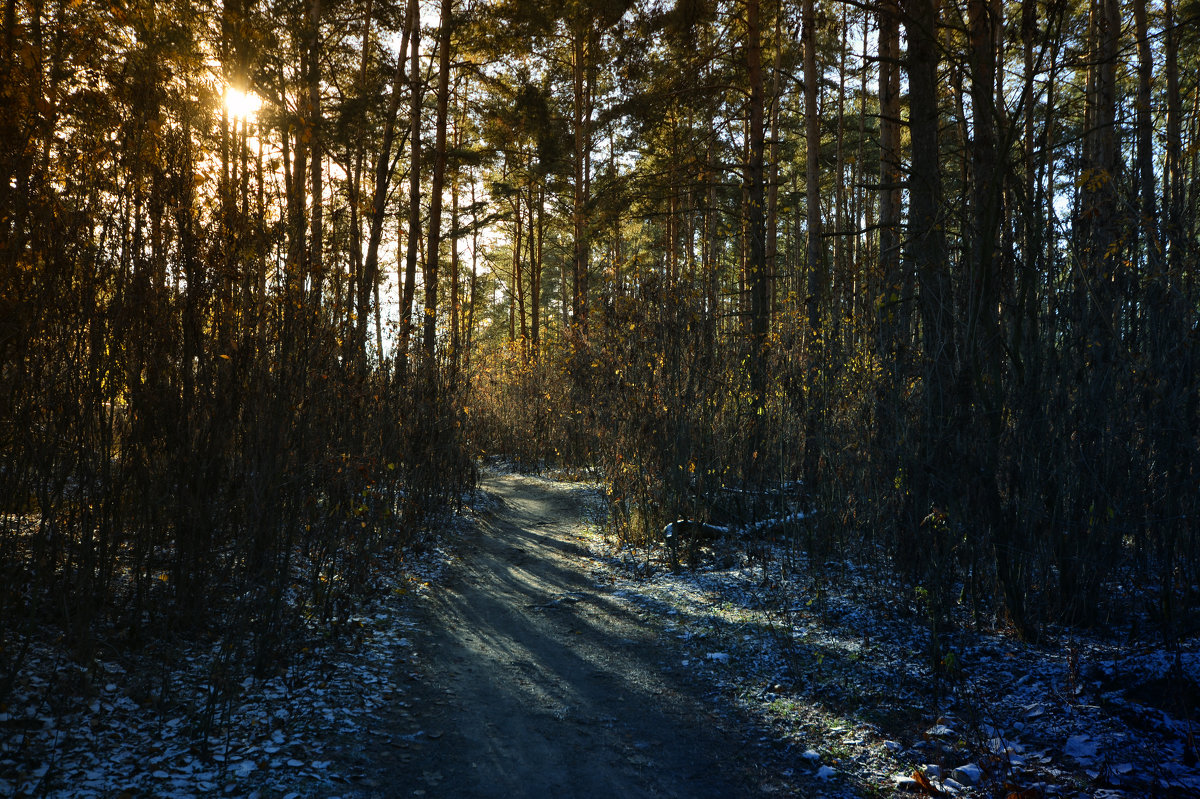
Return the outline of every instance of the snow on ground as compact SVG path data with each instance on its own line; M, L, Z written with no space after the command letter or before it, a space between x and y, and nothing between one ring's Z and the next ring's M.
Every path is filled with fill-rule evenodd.
M144 655L101 652L91 664L81 666L51 640L35 640L12 693L0 707L0 796L93 797L169 797L232 796L245 797L356 796L371 786L371 777L345 763L337 748L337 739L371 728L381 708L403 702L406 664L413 663L411 595L429 590L441 577L452 555L438 543L426 542L422 552L405 552L403 573L380 575L373 597L348 618L340 636L311 645L287 660L268 680L235 674L227 692L214 703L210 689L222 669L220 652L198 646L184 647L169 668ZM467 519L448 519L442 539L463 531Z
M1200 697L1200 640L1185 643L1177 661L1155 642L1057 628L1037 647L994 630L957 632L943 654L937 674L930 667L928 630L904 598L912 596L899 583L853 563L825 564L819 581L804 556L775 551L767 559L749 557L734 543L708 549L696 570L671 571L661 558L621 549L596 527L592 530L593 577L640 610L658 615L685 654L663 668L688 673L711 684L715 706L732 701L762 726L765 736L780 742L777 791L798 790L805 796L886 796L907 794L1017 797L1085 797L1200 796L1200 774L1193 757L1200 729L1194 717Z

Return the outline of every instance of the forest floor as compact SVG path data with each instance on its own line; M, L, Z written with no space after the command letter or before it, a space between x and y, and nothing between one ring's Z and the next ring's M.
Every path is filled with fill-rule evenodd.
M625 550L603 534L600 494L588 486L500 472L483 482L496 505L483 519L481 535L463 541L462 561L442 590L430 594L417 646L425 667L411 711L402 712L403 752L380 796L746 796L865 797L908 795L1056 797L1200 796L1200 775L1193 761L1200 649L1194 639L1174 656L1125 629L1094 636L1070 629L1050 630L1039 647L1017 641L1003 630L963 627L948 645L950 667L933 673L926 650L928 635L909 589L853 562L810 564L806 555L764 542L755 553L739 542L704 550L694 569L669 569L661 552ZM387 762L386 749L363 754L365 762Z
M28 667L0 714L0 796L173 796L342 797L674 797L954 795L969 798L1200 796L1194 756L1200 707L1200 642L1192 638L1175 654L1132 626L1096 633L1051 629L1037 647L967 622L948 644L952 668L932 672L925 646L929 636L910 589L854 561L814 563L781 545L729 543L704 550L692 569L670 569L657 551L624 549L604 534L603 503L596 487L494 469L486 474L471 515L452 520L396 573L383 574L376 597L351 618L341 634L291 659L267 679L240 678L213 707L213 656L201 646L179 646L173 670L151 673L134 658L114 652L77 665L50 640L34 641Z

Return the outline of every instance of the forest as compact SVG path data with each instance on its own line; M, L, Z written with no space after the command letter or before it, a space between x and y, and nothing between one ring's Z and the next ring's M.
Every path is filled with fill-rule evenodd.
M103 649L152 650L180 637L213 642L225 666L261 673L320 628L337 629L362 593L475 485L481 457L503 456L523 469L560 468L593 475L604 488L610 535L648 554L676 518L727 524L730 492L753 493L807 514L785 531L816 562L857 560L915 590L929 623L932 660L961 612L1030 642L1063 625L1091 628L1137 620L1168 650L1200 631L1200 303L1200 5L1193 0L564 0L5 0L0 64L0 703L21 675L34 642L49 634L83 662Z

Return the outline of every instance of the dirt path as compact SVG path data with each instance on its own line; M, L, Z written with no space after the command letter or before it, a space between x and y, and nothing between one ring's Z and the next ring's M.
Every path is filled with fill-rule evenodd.
M483 485L501 504L482 524L482 535L467 543L462 564L446 585L434 592L416 644L424 672L391 723L386 745L367 740L363 756L383 766L385 782L377 786L383 796L534 797L541 799L648 797L738 797L758 794L748 787L739 754L749 754L736 735L703 708L688 686L663 673L670 642L658 642L656 630L589 577L578 538L583 521L578 493L547 481L514 475L488 477Z

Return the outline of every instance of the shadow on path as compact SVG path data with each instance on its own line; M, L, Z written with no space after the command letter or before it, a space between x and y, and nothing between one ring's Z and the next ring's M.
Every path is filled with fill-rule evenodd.
M656 629L588 577L576 538L583 521L577 492L534 478L508 475L487 478L484 487L502 501L464 553L464 561L448 584L433 593L417 644L425 670L406 709L397 708L386 743L364 741L364 757L375 761L388 782L378 785L382 796L535 797L539 799L665 797L696 799L758 795L747 783L740 756L749 754L742 742L698 702L691 686L664 672L661 664L671 653L656 641Z

